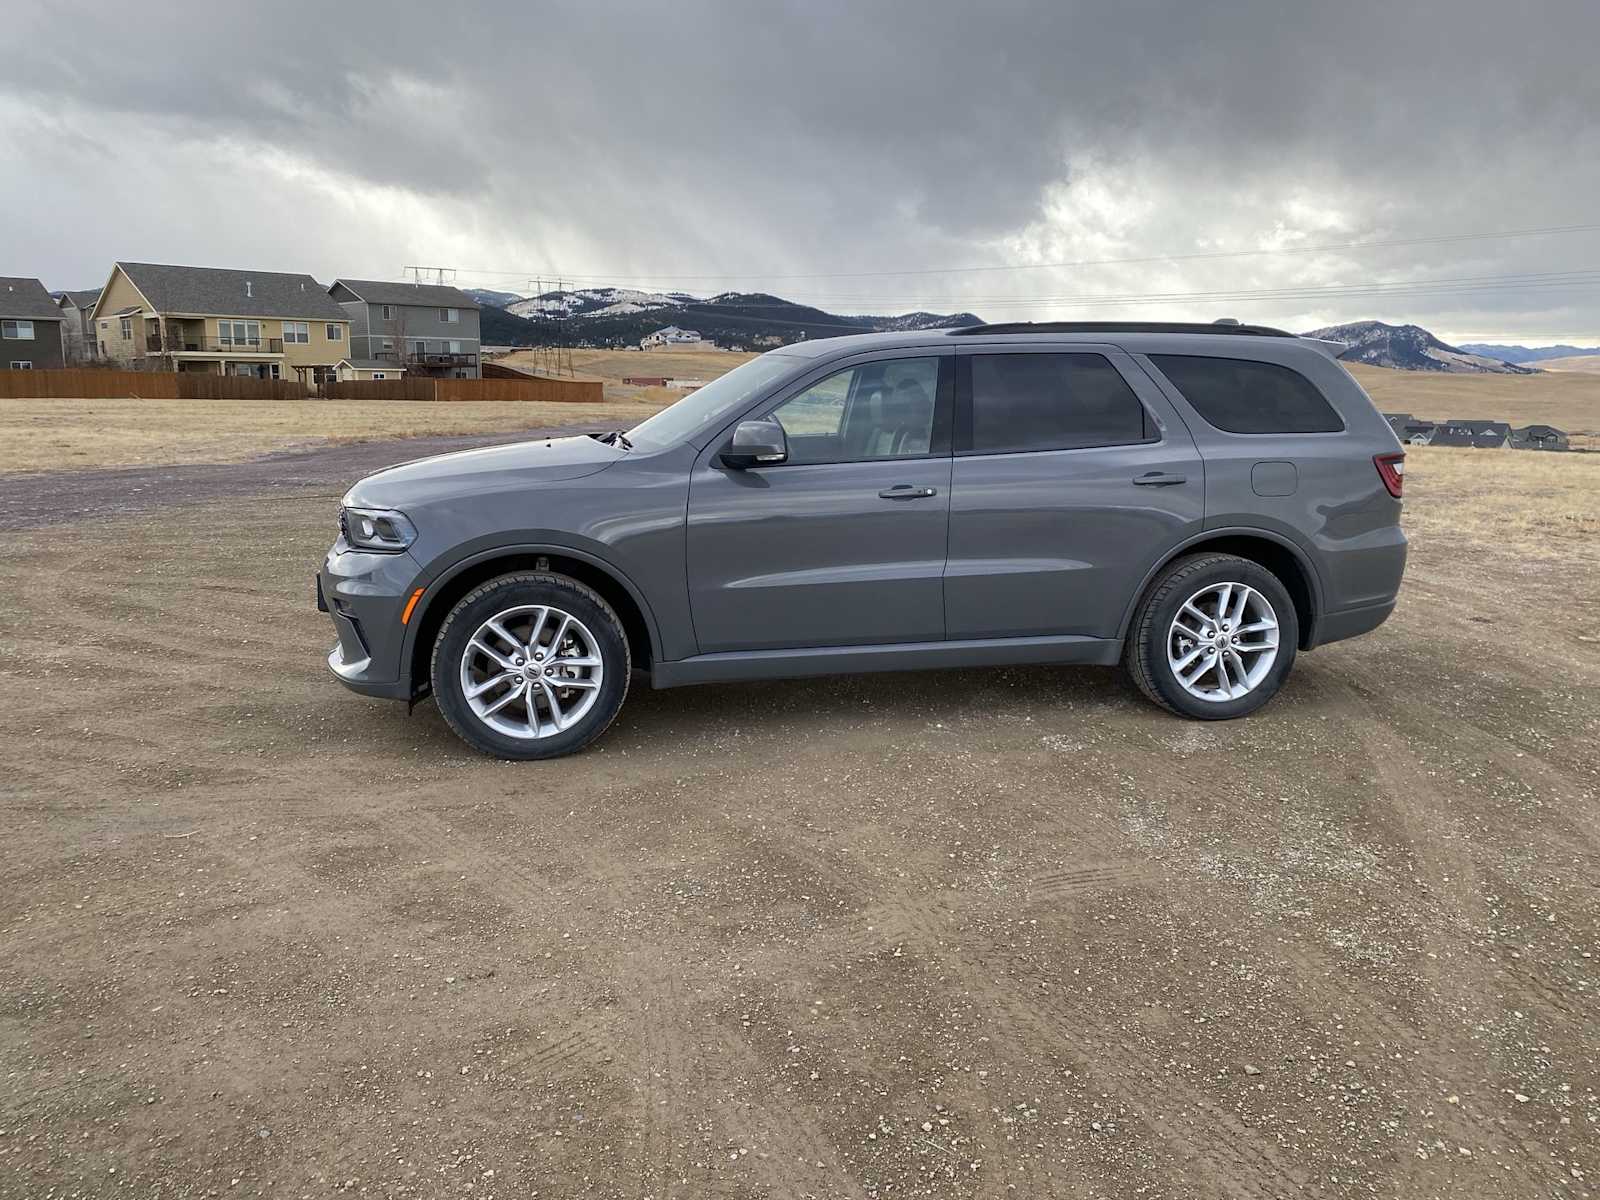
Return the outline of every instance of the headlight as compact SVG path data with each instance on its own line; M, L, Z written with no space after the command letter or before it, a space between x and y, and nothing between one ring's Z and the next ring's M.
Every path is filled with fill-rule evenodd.
M394 510L348 507L340 507L340 529L345 539L352 547L372 552L398 552L406 549L416 540L416 529L404 513Z

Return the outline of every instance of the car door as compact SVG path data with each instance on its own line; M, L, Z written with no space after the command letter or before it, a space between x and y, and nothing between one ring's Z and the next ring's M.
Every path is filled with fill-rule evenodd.
M737 470L721 460L731 428L699 455L691 479L687 518L687 564L693 620L701 653L942 640L944 633L943 585L951 475L950 438L953 384L951 351L931 348L861 356L821 368L785 391L783 396L743 414L745 420L769 415L784 427L790 453L786 463Z
M1124 612L1148 571L1172 545L1203 526L1204 468L1192 437L1171 404L1123 352L1108 346L1058 343L1051 345L993 344L961 348L957 353L955 449L945 590L947 628L950 639L1068 635L1115 638Z

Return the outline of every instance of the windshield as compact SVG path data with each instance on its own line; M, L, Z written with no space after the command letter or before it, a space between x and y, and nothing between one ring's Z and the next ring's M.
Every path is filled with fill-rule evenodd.
M725 418L765 387L791 372L805 360L798 357L769 353L744 363L691 393L628 431L626 436L633 442L662 447L679 444L703 427Z

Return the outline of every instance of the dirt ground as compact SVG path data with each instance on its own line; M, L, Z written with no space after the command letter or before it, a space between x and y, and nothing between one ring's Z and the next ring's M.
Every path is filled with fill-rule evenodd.
M1374 635L1307 654L1270 708L1243 723L1189 724L1152 709L1107 669L1008 669L633 692L615 726L589 753L548 764L502 765L464 750L428 703L415 711L349 695L325 674L328 621L313 609L311 578L352 473L404 446L299 455L290 474L241 473L230 490L156 472L123 474L103 492L143 497L129 507L60 508L60 495L16 476L0 542L0 806L0 1196L947 1197L1591 1196L1600 1182L1600 887L1600 548L1593 458L1414 450L1407 485L1413 557L1399 612Z

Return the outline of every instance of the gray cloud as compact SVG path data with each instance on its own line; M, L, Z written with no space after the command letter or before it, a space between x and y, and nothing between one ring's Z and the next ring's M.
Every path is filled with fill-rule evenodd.
M1600 20L1592 0L1504 6L1485 2L1299 4L1150 0L1112 5L737 4L440 6L351 0L341 5L153 6L124 21L100 6L41 6L10 22L22 54L0 80L0 264L58 287L96 282L117 256L389 276L414 261L460 267L464 282L520 287L534 270L620 279L656 272L757 278L659 281L698 290L759 287L844 308L972 307L987 316L1077 315L1048 297L1218 291L1600 267L1600 236L1582 235L1332 254L991 274L783 280L781 275L1071 260L1583 223L1600 186L1600 79L1589 61ZM1390 301L1356 297L1227 304L1240 315L1293 323L1377 315L1425 320L1454 335L1600 337L1600 288L1479 290ZM1213 316L1217 301L1105 308L1114 315Z

